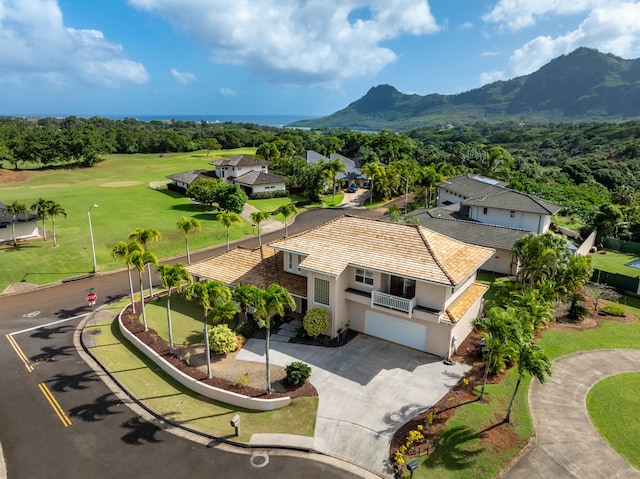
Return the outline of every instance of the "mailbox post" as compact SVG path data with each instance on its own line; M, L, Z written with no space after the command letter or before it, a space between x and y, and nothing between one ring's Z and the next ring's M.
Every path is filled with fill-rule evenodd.
M237 414L231 418L230 423L231 427L234 427L235 429L235 436L239 436L240 416Z
M407 464L407 468L410 472L410 478L413 478L413 474L414 472L418 467L418 462L415 460L413 460L408 463Z

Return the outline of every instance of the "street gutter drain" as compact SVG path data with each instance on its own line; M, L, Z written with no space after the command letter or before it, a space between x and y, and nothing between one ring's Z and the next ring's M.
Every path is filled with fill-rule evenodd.
M269 462L269 457L267 454L257 453L253 455L252 456L250 460L251 465L256 468L261 468L266 466Z

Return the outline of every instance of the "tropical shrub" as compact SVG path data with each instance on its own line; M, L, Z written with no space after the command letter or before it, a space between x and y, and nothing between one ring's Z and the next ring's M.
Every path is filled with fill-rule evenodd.
M289 384L293 386L298 386L303 385L307 381L311 374L311 367L305 363L297 361L286 366L286 379Z
M601 309L602 312L612 316L620 317L624 317L625 315L625 311L623 307L618 305L612 304L605 304Z
M209 337L210 349L217 354L227 354L234 351L238 348L238 340L235 333L225 324L220 324L211 328L209 332Z
M306 314L303 320L303 325L304 329L309 336L316 337L318 336L327 330L329 326L329 317L326 309L320 307L316 307L309 310Z

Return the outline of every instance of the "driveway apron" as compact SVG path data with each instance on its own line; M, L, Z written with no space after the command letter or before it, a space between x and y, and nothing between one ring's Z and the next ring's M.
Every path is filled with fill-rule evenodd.
M294 361L303 361L312 367L311 381L318 391L320 399L313 444L315 450L350 462L380 474L391 474L388 461L390 441L395 431L406 422L438 401L460 380L469 368L463 364L445 365L441 358L361 334L344 346L337 348L327 348L288 343L271 342L270 363L285 366ZM250 339L236 358L240 360L264 362L264 340Z
M609 376L630 372L640 372L640 350L600 350L567 355L554 361L552 365L553 376L542 385L534 380L529 393L529 402L537 436L532 446L502 477L510 479L559 478L600 479L605 478L640 478L640 473L621 457L599 434L590 421L586 408L586 394L596 383Z

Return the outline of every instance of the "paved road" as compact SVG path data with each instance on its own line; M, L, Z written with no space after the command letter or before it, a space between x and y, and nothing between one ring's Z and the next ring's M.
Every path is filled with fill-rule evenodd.
M588 479L617 478L640 478L640 472L627 463L599 434L590 421L586 408L586 395L595 384L606 377L623 373L640 371L640 350L600 350L572 354L555 360L552 365L553 376L542 385L535 380L532 384L529 395L529 401L536 432L536 439L530 449L501 477L511 479L532 479L565 478Z
M97 478L126 477L156 478L192 476L257 477L272 478L279 477L340 478L355 477L352 472L327 463L310 460L312 456L300 454L259 456L232 453L220 447L213 448L167 433L144 419L124 405L81 359L73 346L72 336L82 315L90 311L84 299L86 288L94 287L98 295L98 305L108 303L129 293L125 270L67 282L25 293L0 296L0 332L5 345L0 348L0 383L0 440L10 479L49 477L85 478L90 475ZM327 209L300 215L290 230L290 235L341 215L344 211ZM196 261L221 252L221 247L191 255ZM281 236L281 231L262 236L264 242ZM241 243L247 246L257 246L257 237Z

